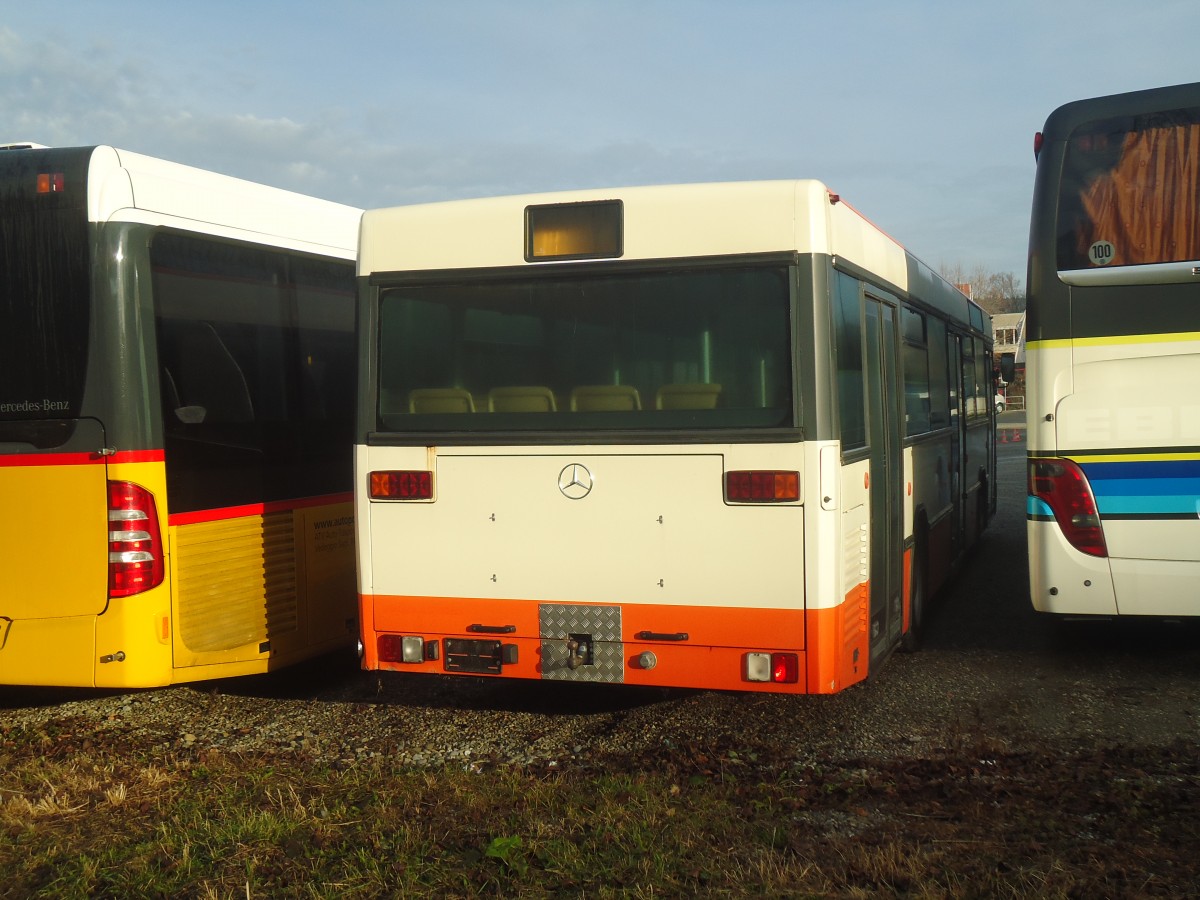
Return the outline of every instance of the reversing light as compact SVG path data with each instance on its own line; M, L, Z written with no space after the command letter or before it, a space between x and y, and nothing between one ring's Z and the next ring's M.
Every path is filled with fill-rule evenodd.
M725 474L726 500L733 502L786 502L799 500L799 473L795 471L730 471Z
M165 575L160 528L154 498L147 489L133 483L112 481L108 483L109 597L126 597L146 591L162 583Z
M744 676L747 681L756 682L769 682L771 675L771 654L759 652L746 653L744 659Z
M433 496L432 485L432 471L378 471L369 473L369 497L375 500L431 500Z
M1028 493L1049 505L1064 536L1071 545L1085 554L1098 557L1107 557L1107 549L1099 513L1089 482L1080 467L1068 459L1030 459L1028 474Z
M797 683L799 679L799 654L783 652L770 653L764 652L750 652L745 654L743 661L743 674L746 681L755 682L786 684Z

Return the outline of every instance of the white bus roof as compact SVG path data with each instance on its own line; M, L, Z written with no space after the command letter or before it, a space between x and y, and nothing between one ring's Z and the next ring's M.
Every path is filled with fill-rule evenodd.
M361 210L333 202L107 146L94 147L90 163L88 209L90 222L129 221L168 225L175 222L192 230L350 258L355 256Z
M624 237L622 259L657 259L788 251L820 253L841 258L876 273L906 291L910 258L903 248L817 180L780 180L597 189L455 201L367 211L364 216L359 272L426 270L524 265L524 211L526 206L620 199L624 208Z

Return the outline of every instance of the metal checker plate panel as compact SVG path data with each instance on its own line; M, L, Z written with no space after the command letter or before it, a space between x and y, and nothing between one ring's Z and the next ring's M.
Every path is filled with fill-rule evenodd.
M541 640L542 679L584 682L619 683L624 682L624 651L621 636L621 608L617 606L601 606L574 604L539 604L539 628ZM567 641L570 634L588 634L592 636L593 663L572 670L567 663L569 655Z

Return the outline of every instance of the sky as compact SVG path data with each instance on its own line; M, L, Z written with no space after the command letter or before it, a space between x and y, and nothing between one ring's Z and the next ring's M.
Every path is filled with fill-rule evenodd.
M933 268L1013 273L1023 285L1034 165L1033 138L1053 108L1074 99L1200 80L1194 39L1200 16L1195 0L822 0L390 0L147 2L140 0L62 0L50 5L0 0L0 142L28 141L57 146L108 144L365 208L493 195L631 185L787 178L818 178Z

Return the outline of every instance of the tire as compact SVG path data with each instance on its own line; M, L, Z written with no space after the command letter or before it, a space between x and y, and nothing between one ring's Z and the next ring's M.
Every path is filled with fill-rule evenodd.
M922 516L918 524L913 549L913 558L910 591L910 629L901 637L900 648L906 652L914 652L919 649L924 629L925 619L929 609L928 581L927 530Z

